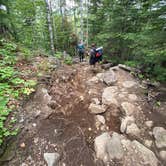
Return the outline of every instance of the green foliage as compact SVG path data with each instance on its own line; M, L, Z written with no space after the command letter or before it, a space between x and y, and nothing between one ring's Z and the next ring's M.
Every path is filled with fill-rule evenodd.
M72 65L73 61L72 63L72 57L71 56L67 56L64 61L64 63L68 65Z
M115 1L102 0L104 1L96 0L91 0L90 13L89 24L90 30L91 42L94 42L98 45L104 45L104 54L111 55L112 62L117 63L124 63L130 66L137 66L141 69L145 76L152 77L160 81L165 81L165 71L164 69L166 61L166 44L165 16L165 12L166 4L160 0L156 0L148 2L144 1L125 1L121 0ZM109 56L106 57L109 58Z
M6 126L5 123L8 117L8 116L12 110L10 109L16 106L10 104L10 108L9 108L8 104L11 99L15 99L19 97L21 95L28 95L34 91L34 88L36 84L36 81L32 80L25 80L19 77L19 72L15 69L14 65L16 62L15 58L13 55L16 50L17 46L13 43L8 43L7 41L3 40L3 44L0 48L0 146L3 142L3 139L11 135L16 135L18 131L18 129L13 129L12 125ZM23 53L27 52L29 54L31 53L27 50L29 49L24 49ZM17 121L14 119L9 122L13 124Z
M137 63L134 61L125 61L124 64L131 67L137 67Z
M55 54L55 57L58 59L62 59L63 54L61 53L63 52L58 52L58 50Z

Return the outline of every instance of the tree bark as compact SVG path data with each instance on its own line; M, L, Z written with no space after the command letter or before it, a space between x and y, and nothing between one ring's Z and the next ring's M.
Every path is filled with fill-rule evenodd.
M48 29L50 41L51 54L54 55L55 50L54 49L54 40L52 39L54 39L53 35L53 31L51 17L51 12L50 7L48 1L49 0L45 0L46 5L47 17Z

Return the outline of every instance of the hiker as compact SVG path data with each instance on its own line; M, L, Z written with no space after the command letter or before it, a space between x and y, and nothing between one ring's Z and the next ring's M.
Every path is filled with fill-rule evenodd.
M95 65L97 61L95 60L97 60L96 57L96 48L95 44L92 44L91 46L90 53L90 57L89 62L91 66L92 64L95 68Z
M79 41L81 42L77 45L78 55L79 53L80 62L83 62L84 57L84 53L85 49L84 45L82 41Z

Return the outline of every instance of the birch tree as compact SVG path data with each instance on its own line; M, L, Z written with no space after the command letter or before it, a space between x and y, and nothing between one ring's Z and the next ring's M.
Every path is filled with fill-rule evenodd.
M53 31L52 24L51 15L51 11L49 3L49 0L45 0L46 5L47 17L48 30L49 34L50 42L50 46L52 55L54 55L55 50L54 47L54 40Z

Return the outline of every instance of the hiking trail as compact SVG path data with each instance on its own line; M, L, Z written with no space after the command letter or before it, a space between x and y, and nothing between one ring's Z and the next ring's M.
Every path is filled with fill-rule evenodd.
M29 99L24 102L18 113L19 124L22 130L18 137L12 140L9 145L11 149L0 160L0 165L11 166L52 166L56 165L61 166L103 166L107 165L126 166L142 166L147 165L154 166L166 164L166 130L164 129L166 126L165 101L161 102L161 107L152 108L145 93L146 89L146 84L142 84L131 74L118 66L112 67L105 65L102 69L100 65L94 69L90 68L87 62L77 63L71 66L63 65L48 75L43 76L38 85L36 90Z

